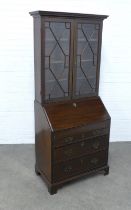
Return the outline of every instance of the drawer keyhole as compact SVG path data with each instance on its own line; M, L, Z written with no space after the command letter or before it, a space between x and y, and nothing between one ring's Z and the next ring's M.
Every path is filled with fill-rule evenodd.
M75 103L73 103L73 107L76 108L77 106L77 104Z
M73 149L69 149L65 151L64 150L64 154L67 156L71 156L73 151L71 150Z
M83 158L82 160L81 158L80 162L83 167L84 162Z

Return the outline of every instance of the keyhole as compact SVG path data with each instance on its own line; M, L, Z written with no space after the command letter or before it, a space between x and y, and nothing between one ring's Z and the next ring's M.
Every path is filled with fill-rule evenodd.
M76 108L77 106L77 104L75 103L73 103L73 107Z

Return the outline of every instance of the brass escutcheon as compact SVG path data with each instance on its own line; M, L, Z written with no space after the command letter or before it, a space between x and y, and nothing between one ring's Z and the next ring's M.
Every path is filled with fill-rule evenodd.
M76 108L77 106L77 104L75 103L73 103L73 107Z

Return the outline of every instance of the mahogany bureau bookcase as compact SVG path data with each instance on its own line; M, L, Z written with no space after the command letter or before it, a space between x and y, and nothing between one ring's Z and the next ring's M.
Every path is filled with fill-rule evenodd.
M98 95L99 84L100 64L103 20L108 17L104 15L78 14L73 13L42 11L29 12L33 16L34 24L34 54L35 76L35 141L36 163L35 168L36 174L40 175L46 183L48 187L48 191L52 194L56 193L58 188L67 182L78 178L84 176L98 172L103 171L105 175L109 173L108 158L109 137L110 129L110 117L102 101Z

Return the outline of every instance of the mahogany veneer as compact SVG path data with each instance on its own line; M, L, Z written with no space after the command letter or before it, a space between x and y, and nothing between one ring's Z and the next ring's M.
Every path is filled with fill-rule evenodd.
M46 183L50 194L56 193L58 188L67 182L84 176L98 172L103 171L105 175L109 173L108 158L109 143L110 123L111 119L102 101L98 95L99 83L100 61L101 50L102 30L103 20L108 17L104 15L98 15L54 12L40 11L30 12L34 19L34 48L35 70L35 140L36 162L35 168L36 174L40 175Z

